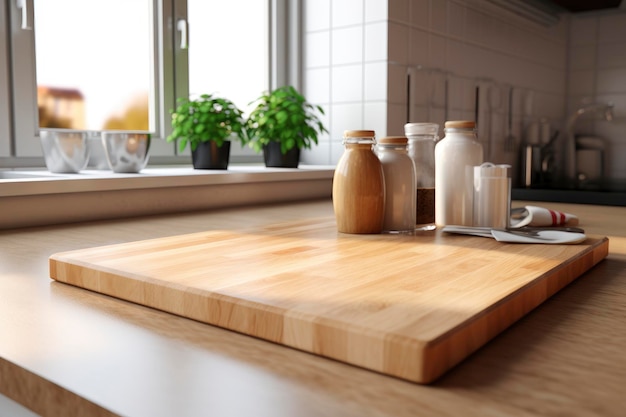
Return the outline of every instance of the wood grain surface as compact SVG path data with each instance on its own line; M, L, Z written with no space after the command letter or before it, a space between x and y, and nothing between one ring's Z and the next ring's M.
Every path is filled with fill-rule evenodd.
M579 245L504 244L491 239L421 231L414 235L349 235L337 233L334 217L321 217L257 226L240 230L216 230L57 253L50 257L50 276L55 280L348 363L419 383L431 382L604 258L608 252L608 238L591 238Z

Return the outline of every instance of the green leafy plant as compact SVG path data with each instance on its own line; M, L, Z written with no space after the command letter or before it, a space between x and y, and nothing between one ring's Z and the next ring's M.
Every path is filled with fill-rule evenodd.
M183 151L188 144L194 152L201 142L215 141L219 147L234 134L242 143L246 143L243 112L230 100L208 94L204 94L195 99L182 98L178 99L176 109L172 111L172 133L165 139L169 142L179 139L179 149Z
M251 103L254 107L246 122L246 130L249 144L256 152L260 152L264 146L272 142L279 142L281 146L281 152L284 154L294 147L301 148L309 148L318 143L318 134L328 132L316 113L325 114L321 106L310 104L293 86L284 86L264 94Z

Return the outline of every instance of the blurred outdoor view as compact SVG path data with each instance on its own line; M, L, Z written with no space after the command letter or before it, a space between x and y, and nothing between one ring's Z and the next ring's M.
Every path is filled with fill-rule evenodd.
M56 0L35 2L35 31L39 120L39 127L49 127L94 130L152 130L149 112L155 65L152 53L152 0ZM189 28L189 83L191 96L207 93L213 93L230 98L243 109L268 87L268 53L267 1L255 0L188 0Z

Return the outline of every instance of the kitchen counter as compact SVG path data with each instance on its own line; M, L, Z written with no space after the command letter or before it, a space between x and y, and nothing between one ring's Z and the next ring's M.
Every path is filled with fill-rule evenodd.
M577 214L588 234L610 236L609 256L431 385L420 385L383 375L53 281L48 275L48 257L55 252L223 228L235 230L262 224L332 215L332 203L323 200L134 218L0 231L0 392L40 414L54 416L80 415L99 416L321 416L505 415L510 416L622 416L626 408L626 318L626 221L621 207L542 203L546 207Z

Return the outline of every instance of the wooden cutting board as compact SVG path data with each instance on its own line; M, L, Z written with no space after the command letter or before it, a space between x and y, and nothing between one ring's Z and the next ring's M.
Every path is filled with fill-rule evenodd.
M334 217L297 222L281 223L239 231L218 230L59 253L50 257L50 275L56 280L175 314L419 383L431 382L608 255L608 238L590 238L578 245L505 244L486 238L420 231L414 236L390 235L350 235L337 233Z

